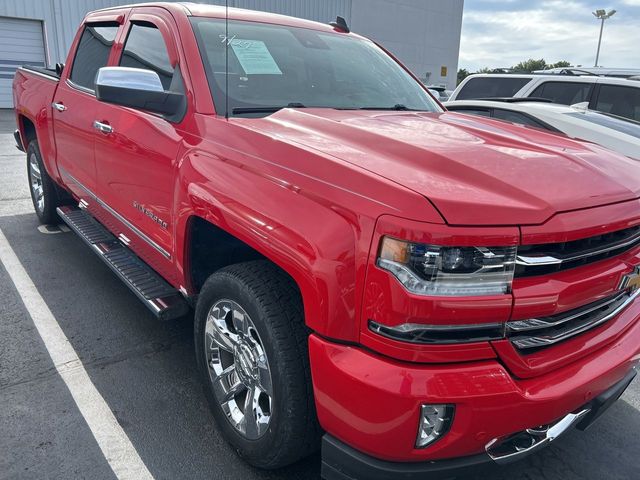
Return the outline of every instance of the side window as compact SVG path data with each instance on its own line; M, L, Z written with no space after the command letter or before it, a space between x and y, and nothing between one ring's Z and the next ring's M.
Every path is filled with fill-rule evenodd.
M124 49L120 62L120 66L132 67L150 70L157 72L165 90L169 90L171 86L174 75L174 69L171 65L164 39L159 29L151 23L133 23L125 42Z
M555 82L552 81L543 83L528 96L547 99L559 104L572 105L583 102L588 102L590 98L590 94L593 84L589 83L567 82Z
M505 97L512 97L527 84L532 80L528 78L489 77L478 77L470 79L462 88L456 97L456 100Z
M640 121L640 88L635 88L622 86L606 85L601 85L596 105L596 110L636 121Z
M95 86L95 79L99 68L103 67L107 65L109 55L119 27L116 23L87 24L82 34L73 63L70 80L77 85L93 90Z
M508 122L528 126L547 129L544 125L538 122L527 115L517 112L501 109L495 109L493 114L494 118Z
M472 115L487 117L491 117L491 113L489 109L485 109L459 108L450 108L449 110L454 112L467 114Z

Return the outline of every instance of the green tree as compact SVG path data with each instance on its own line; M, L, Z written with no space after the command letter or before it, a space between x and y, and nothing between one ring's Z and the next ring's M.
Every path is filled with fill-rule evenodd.
M550 67L548 68L566 68L571 66L571 63L567 61L560 61L548 66Z
M514 73L531 73L537 70L542 70L549 67L549 66L544 59L534 60L536 59L528 59L530 60L523 61L512 67Z
M471 72L464 68L462 68L458 70L457 77L457 84L460 84L467 76L471 75Z

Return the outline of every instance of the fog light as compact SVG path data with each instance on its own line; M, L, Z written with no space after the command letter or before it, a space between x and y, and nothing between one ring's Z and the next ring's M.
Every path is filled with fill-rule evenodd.
M420 422L418 432L416 443L416 448L424 448L433 443L446 434L449 430L453 420L454 412L454 405L422 405L421 410Z

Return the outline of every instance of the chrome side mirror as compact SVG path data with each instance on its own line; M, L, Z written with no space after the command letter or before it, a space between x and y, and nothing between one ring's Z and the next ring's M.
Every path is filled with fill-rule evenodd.
M183 106L184 95L176 92L165 91L159 76L155 71L128 67L101 67L97 73L95 90L97 99L103 102L169 115L175 115Z

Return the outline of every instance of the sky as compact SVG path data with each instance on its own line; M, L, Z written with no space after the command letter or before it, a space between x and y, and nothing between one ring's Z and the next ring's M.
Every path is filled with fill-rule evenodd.
M459 67L474 71L486 67L494 68L509 67L529 58L539 59L543 58L550 64L564 59L575 65L594 66L600 23L591 13L598 9L616 9L617 13L605 23L602 47L599 64L606 67L640 68L640 0L465 0Z

